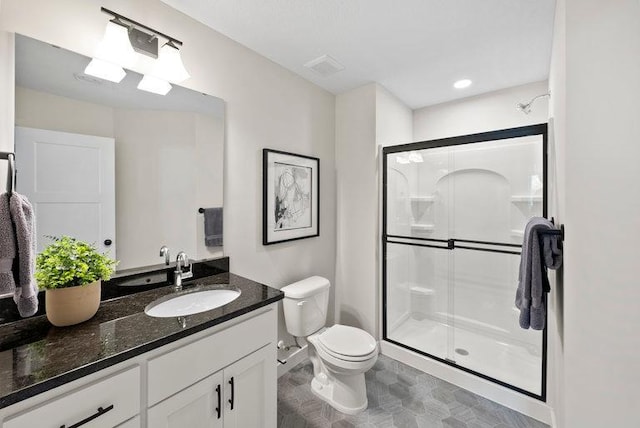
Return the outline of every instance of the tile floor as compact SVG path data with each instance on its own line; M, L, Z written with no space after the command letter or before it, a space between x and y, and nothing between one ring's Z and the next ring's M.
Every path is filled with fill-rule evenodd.
M387 357L381 355L375 365L366 375L369 408L364 412L355 416L348 416L337 411L315 396L310 389L310 381L314 375L310 361L303 362L281 377L278 382L278 428L347 428L351 427L420 428L549 428L547 425L432 376L419 371Z

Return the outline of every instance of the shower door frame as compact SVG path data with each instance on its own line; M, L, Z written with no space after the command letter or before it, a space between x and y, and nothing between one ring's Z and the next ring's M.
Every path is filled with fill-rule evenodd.
M389 239L398 238L413 241L424 241L436 244L445 244L446 246L438 245L420 244L408 242L394 242L398 244L413 245L449 250L455 250L455 241L480 244L493 244L488 242L450 239L436 239L405 237L387 234L387 156L394 153L493 141L538 135L542 135L542 166L543 170L542 189L542 216L547 218L547 208L548 126L547 122L539 124L446 138L383 147L382 172L382 331L382 340L466 372L546 403L547 379L547 315L545 311L545 325L542 336L541 395L536 394L479 372L459 365L453 361L433 355L389 338L387 328L387 246ZM519 254L519 252L508 251L500 249L493 249L483 248L482 251L512 254ZM519 244L505 244L501 247L513 247L522 248ZM462 249L478 249L473 248L457 246Z

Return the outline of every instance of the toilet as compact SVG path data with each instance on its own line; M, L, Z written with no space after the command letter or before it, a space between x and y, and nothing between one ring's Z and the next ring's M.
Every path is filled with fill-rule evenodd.
M376 340L367 332L358 328L337 324L330 327L325 327L328 306L330 281L317 275L286 286L280 290L285 294L283 303L286 326L289 333L296 337L305 338L308 343L309 356L313 365L314 375L311 385L312 392L339 411L348 414L356 414L366 409L368 404L364 373L374 365L378 356L378 348Z

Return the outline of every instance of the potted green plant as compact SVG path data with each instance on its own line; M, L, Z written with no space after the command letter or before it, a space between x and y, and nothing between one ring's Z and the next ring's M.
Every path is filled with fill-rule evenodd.
M47 317L52 324L59 327L77 324L87 320L94 316L100 306L101 280L108 280L115 269L117 262L106 255L99 253L94 246L67 236L59 237L49 237L55 241L36 257L36 278L39 289L46 289L45 304Z

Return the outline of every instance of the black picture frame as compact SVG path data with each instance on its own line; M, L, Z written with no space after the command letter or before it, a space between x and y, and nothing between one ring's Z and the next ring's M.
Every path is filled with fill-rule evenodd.
M320 197L320 158L265 148L263 154L263 245L269 245L320 236L319 209Z

